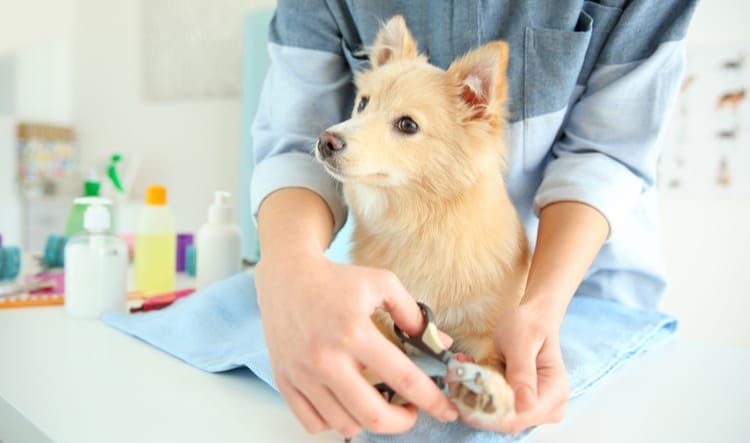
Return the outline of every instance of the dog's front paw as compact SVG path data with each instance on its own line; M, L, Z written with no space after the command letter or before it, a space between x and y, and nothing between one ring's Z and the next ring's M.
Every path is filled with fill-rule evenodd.
M458 409L460 417L466 424L478 428L497 431L503 431L505 421L515 413L513 391L500 373L493 369L471 363L454 361L449 364L447 375L445 379L450 389L449 396Z

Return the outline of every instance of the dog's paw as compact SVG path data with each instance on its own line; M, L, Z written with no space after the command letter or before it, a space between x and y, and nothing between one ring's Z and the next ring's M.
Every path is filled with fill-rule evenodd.
M500 373L493 369L470 363L459 362L450 364L448 368L448 373L445 379L449 387L449 396L458 409L461 420L473 427L498 431L502 431L504 422L515 413L513 391Z

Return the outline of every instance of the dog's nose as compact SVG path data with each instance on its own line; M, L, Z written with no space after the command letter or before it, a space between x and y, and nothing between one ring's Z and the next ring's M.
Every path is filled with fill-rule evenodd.
M326 131L321 134L318 141L318 149L322 158L328 158L341 151L346 148L346 143L338 134Z

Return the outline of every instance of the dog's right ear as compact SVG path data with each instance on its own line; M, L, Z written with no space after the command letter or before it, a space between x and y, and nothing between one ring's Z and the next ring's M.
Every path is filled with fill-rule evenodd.
M379 67L389 62L400 59L417 59L418 55L417 44L408 29L402 16L396 15L389 19L377 34L375 41L370 53L370 60L373 68Z

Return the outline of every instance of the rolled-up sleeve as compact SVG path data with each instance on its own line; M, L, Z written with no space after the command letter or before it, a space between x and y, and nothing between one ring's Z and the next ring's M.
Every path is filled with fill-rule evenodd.
M553 156L546 168L534 201L534 208L537 213L546 205L560 201L578 201L597 209L609 223L611 237L619 225L626 222L644 191L655 184L659 152L658 145L680 85L685 63L684 36L695 1L671 2L670 8L659 6L659 2L640 2L632 3L625 11L603 50L599 62L586 81L584 92L571 109L560 136L552 149Z
M251 185L251 207L255 218L264 199L276 190L294 187L306 188L318 194L329 206L334 218L334 232L338 231L346 219L346 208L337 184L314 159L312 154L319 132L344 119L351 105L354 92L351 71L341 51L341 41L336 24L322 1L280 1L272 21L268 46L271 63L262 91L257 114L252 129L255 163Z

